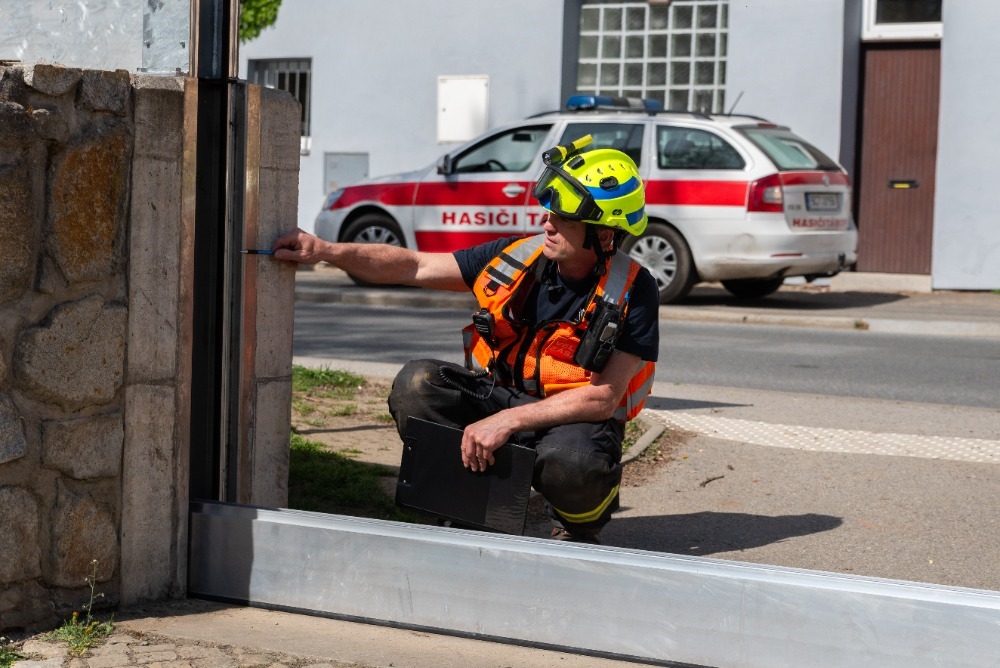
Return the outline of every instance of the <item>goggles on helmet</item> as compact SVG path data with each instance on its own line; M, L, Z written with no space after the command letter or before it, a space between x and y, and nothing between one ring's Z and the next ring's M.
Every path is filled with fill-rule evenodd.
M536 184L532 193L542 207L568 220L581 221L598 221L603 213L589 189L558 166L550 164L545 169Z

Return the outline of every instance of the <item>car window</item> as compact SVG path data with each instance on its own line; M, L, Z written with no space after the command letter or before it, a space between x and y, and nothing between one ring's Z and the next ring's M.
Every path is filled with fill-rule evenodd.
M638 166L641 161L641 150L644 124L634 123L581 122L576 122L568 124L558 144L563 146L588 134L592 135L594 140L589 148L612 148L620 150L630 156Z
M657 137L658 165L660 169L743 169L746 163L736 149L720 136L704 130L669 126L657 126Z
M528 169L535 157L545 148L542 144L551 129L551 125L540 125L514 129L491 137L454 158L453 164L455 173L496 172L522 172Z
M813 169L839 171L839 166L821 151L787 129L779 128L755 127L736 128L749 139L769 157L780 170Z

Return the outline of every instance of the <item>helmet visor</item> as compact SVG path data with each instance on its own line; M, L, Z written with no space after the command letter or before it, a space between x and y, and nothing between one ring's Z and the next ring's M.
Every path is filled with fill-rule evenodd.
M557 166L550 165L545 168L532 193L542 207L567 219L581 221L597 221L603 213L596 203L588 189Z

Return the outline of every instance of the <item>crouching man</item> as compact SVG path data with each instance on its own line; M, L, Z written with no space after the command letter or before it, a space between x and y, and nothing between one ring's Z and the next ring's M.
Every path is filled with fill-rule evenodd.
M658 349L658 290L652 275L617 248L626 234L640 235L647 225L643 185L634 162L626 154L609 148L581 152L570 145L546 153L547 165L532 193L547 213L541 234L525 238L504 238L453 253L428 253L380 244L333 244L296 229L276 240L274 259L312 264L323 260L371 283L402 284L476 294L480 308L465 331L466 367L435 360L416 360L405 365L394 381L388 404L402 437L409 416L464 429L461 459L470 470L483 471L494 462L493 452L508 441L536 449L533 486L546 500L555 539L599 544L599 533L619 505L621 447L626 423L640 411L652 384Z

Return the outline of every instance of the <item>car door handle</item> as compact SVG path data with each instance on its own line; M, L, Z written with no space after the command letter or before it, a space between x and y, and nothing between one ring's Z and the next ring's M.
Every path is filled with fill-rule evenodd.
M507 197L512 198L522 194L526 191L526 188L517 184L508 184L501 190Z

